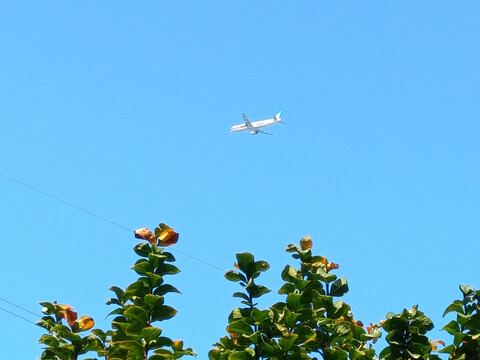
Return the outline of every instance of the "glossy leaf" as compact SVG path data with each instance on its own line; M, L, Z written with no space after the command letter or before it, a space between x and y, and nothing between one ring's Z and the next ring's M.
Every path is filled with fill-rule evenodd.
M148 257L148 256L151 251L151 247L149 243L138 243L134 248L134 252L138 255L142 257Z
M114 344L117 345L123 349L134 352L135 354L142 355L144 352L144 348L141 344L136 341L130 340L126 340L124 341L120 341Z
M455 335L460 332L460 328L458 323L456 321L452 320L446 325L442 328L442 330L446 330L449 334L454 335Z
M253 334L253 331L250 325L248 325L245 321L241 320L237 321L235 321L228 325L227 328L227 332L232 333L236 333L249 335Z
M349 291L346 277L343 277L333 282L331 287L330 294L328 295L338 297L342 296Z
M113 286L109 288L109 290L114 292L117 297L118 300L121 301L123 300L124 291L120 288L115 286Z
M175 266L171 264L161 264L154 272L155 274L160 275L173 275L179 273L180 273L180 269Z
M148 319L148 313L142 308L138 306L132 306L130 307L124 311L124 315L129 319L137 321L142 323L146 323Z
M239 351L231 354L228 358L228 360L248 360L253 359L252 355L245 351Z
M152 321L160 321L172 318L173 317L177 314L177 310L170 306L164 305L161 306L156 308L152 311Z
M180 235L171 228L162 222L155 230L155 236L157 237L160 246L170 246L176 244L178 240L179 236Z
M459 300L455 300L454 302L447 307L443 314L443 317L450 312L455 312L464 314L463 313L463 302Z
M236 254L237 262L238 269L240 270L248 276L249 276L253 273L254 269L254 256L250 253L246 252L244 253L240 253Z
M161 333L163 331L159 328L153 327L146 327L142 329L141 334L142 338L144 338L147 343L157 339Z
M149 272L152 273L154 269L150 262L147 260L143 259L139 259L132 268L135 271L140 275L145 275Z
M88 330L92 328L95 324L94 320L90 317L86 315L82 316L73 323L72 327L72 331L75 332L79 332Z
M235 282L241 281L246 282L247 280L243 274L241 274L237 271L232 270L228 270L224 275L225 278L230 281Z
M233 297L238 297L243 299L249 301L249 297L245 294L240 292L235 292L233 295Z

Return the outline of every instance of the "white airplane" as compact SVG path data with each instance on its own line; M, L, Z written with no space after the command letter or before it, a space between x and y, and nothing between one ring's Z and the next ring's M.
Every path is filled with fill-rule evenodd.
M250 122L247 117L245 113L243 113L244 124L235 125L230 128L230 132L249 131L251 135L255 135L259 133L269 135L275 135L272 133L268 133L259 129L265 127L272 125L276 123L283 123L281 117L282 111L279 111L273 118L264 120Z

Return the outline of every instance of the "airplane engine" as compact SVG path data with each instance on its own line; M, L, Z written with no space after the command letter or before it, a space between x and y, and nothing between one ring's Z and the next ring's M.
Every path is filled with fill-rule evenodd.
M255 135L258 134L258 131L251 131L250 133L251 135Z

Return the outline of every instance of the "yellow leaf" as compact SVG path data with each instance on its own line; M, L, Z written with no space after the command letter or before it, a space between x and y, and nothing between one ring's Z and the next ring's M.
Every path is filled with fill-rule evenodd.
M175 341L171 341L173 342L172 347L173 350L178 351L182 350L183 348L183 342L182 340L179 340Z
M95 324L94 320L90 317L85 315L81 317L75 322L77 322L79 331L83 331L91 329Z
M312 241L310 236L304 236L300 241L301 249L304 250L311 249L312 247Z
M176 244L178 240L179 236L179 234L165 224L161 223L157 229L156 228L158 235L157 237L159 241L159 246L170 246Z

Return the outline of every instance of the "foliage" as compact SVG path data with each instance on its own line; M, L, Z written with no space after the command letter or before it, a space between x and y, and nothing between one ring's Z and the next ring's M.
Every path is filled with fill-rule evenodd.
M266 310L258 310L252 300L268 292L267 288L255 284L254 279L270 267L263 261L254 261L253 255L248 253L238 254L235 266L241 272L230 270L224 276L231 281L237 281L245 289L244 293L234 293L235 297L243 298L242 303L248 307L234 309L229 317L229 324L226 329L229 335L221 339L209 353L210 360L253 359L289 359L293 360L312 359L311 354L315 354L330 360L357 359L373 359L374 350L366 346L368 341L372 341L380 336L379 330L369 333L362 327L361 322L354 320L350 306L340 300L333 300L344 295L348 290L347 280L343 277L339 279L331 271L338 269L338 265L328 261L325 257L311 255L312 240L308 237L303 237L299 246L291 244L287 246L287 252L293 253L292 257L301 261L299 269L287 265L282 272L282 278L285 282L278 293L286 295L286 300L275 304Z
M45 316L37 323L49 332L40 338L40 343L46 345L41 359L50 360L77 360L79 355L95 352L97 356L110 360L171 360L178 359L185 355L195 355L192 349L183 347L183 341L174 341L167 337L161 336L163 330L155 324L175 316L177 312L173 307L165 304L164 297L167 293L181 292L173 286L164 282L164 276L177 274L180 270L171 263L175 261L174 256L160 247L174 245L178 239L178 234L164 224L160 224L153 233L145 227L136 231L134 236L149 241L135 246L134 251L140 257L132 268L140 277L124 290L113 285L110 290L116 295L106 302L117 307L108 315L115 315L112 324L112 329L105 332L99 329L93 329L89 335L83 337L78 333L91 329L94 324L93 319L85 316L78 319L76 314L69 305L60 305L43 302ZM68 326L62 325L62 320L66 320Z
M476 360L480 358L480 307L479 302L480 296L480 292L469 286L461 285L460 289L463 295L463 300L456 300L446 308L443 316L451 312L456 313L456 320L452 320L442 328L453 336L453 343L439 352L450 354L449 359L468 360Z
M430 340L424 335L434 327L433 323L423 312L419 311L416 305L409 310L404 309L400 314L387 313L387 320L382 322L381 326L388 332L386 339L389 345L380 353L379 357L383 359L416 359L427 360L425 359L439 360L438 355L430 354L434 347ZM435 343L444 343L437 340Z
M284 282L278 292L286 298L265 309L258 308L258 299L272 291L257 282L260 275L271 267L265 260L255 260L254 255L247 252L236 254L235 270L225 272L226 280L238 283L242 289L232 295L240 300L241 306L232 310L228 318L227 335L214 344L208 355L210 360L316 360L320 357L325 360L439 360L437 353L449 353L449 360L480 360L480 321L479 304L480 292L470 286L460 285L464 300L456 300L446 308L444 314L455 313L457 317L442 328L453 336L453 343L447 346L440 340L430 340L426 333L434 328L433 322L415 306L398 314L388 313L385 320L365 326L353 317L351 307L341 299L349 290L347 279L334 274L340 266L321 256L312 254L312 239L307 236L302 238L299 245L289 244L286 249L299 264L298 268L287 265L280 274ZM181 293L174 286L165 282L164 276L177 274L180 270L173 264L175 257L162 248L176 244L179 234L165 224L160 224L153 232L146 228L135 230L135 237L146 241L136 245L133 250L139 258L131 268L139 275L138 279L124 289L114 286L109 289L115 294L106 303L116 307L108 314L114 316L110 330L93 329L94 320L86 315L79 317L70 305L42 302L44 317L37 323L47 331L38 341L45 346L41 360L93 360L98 358L84 359L90 354L110 360L172 360L196 355L191 348L185 348L181 340L176 341L164 336L158 324L175 316L177 311L165 302L165 296L171 292ZM377 355L373 346L384 330L388 346ZM437 351L439 343L445 348Z

